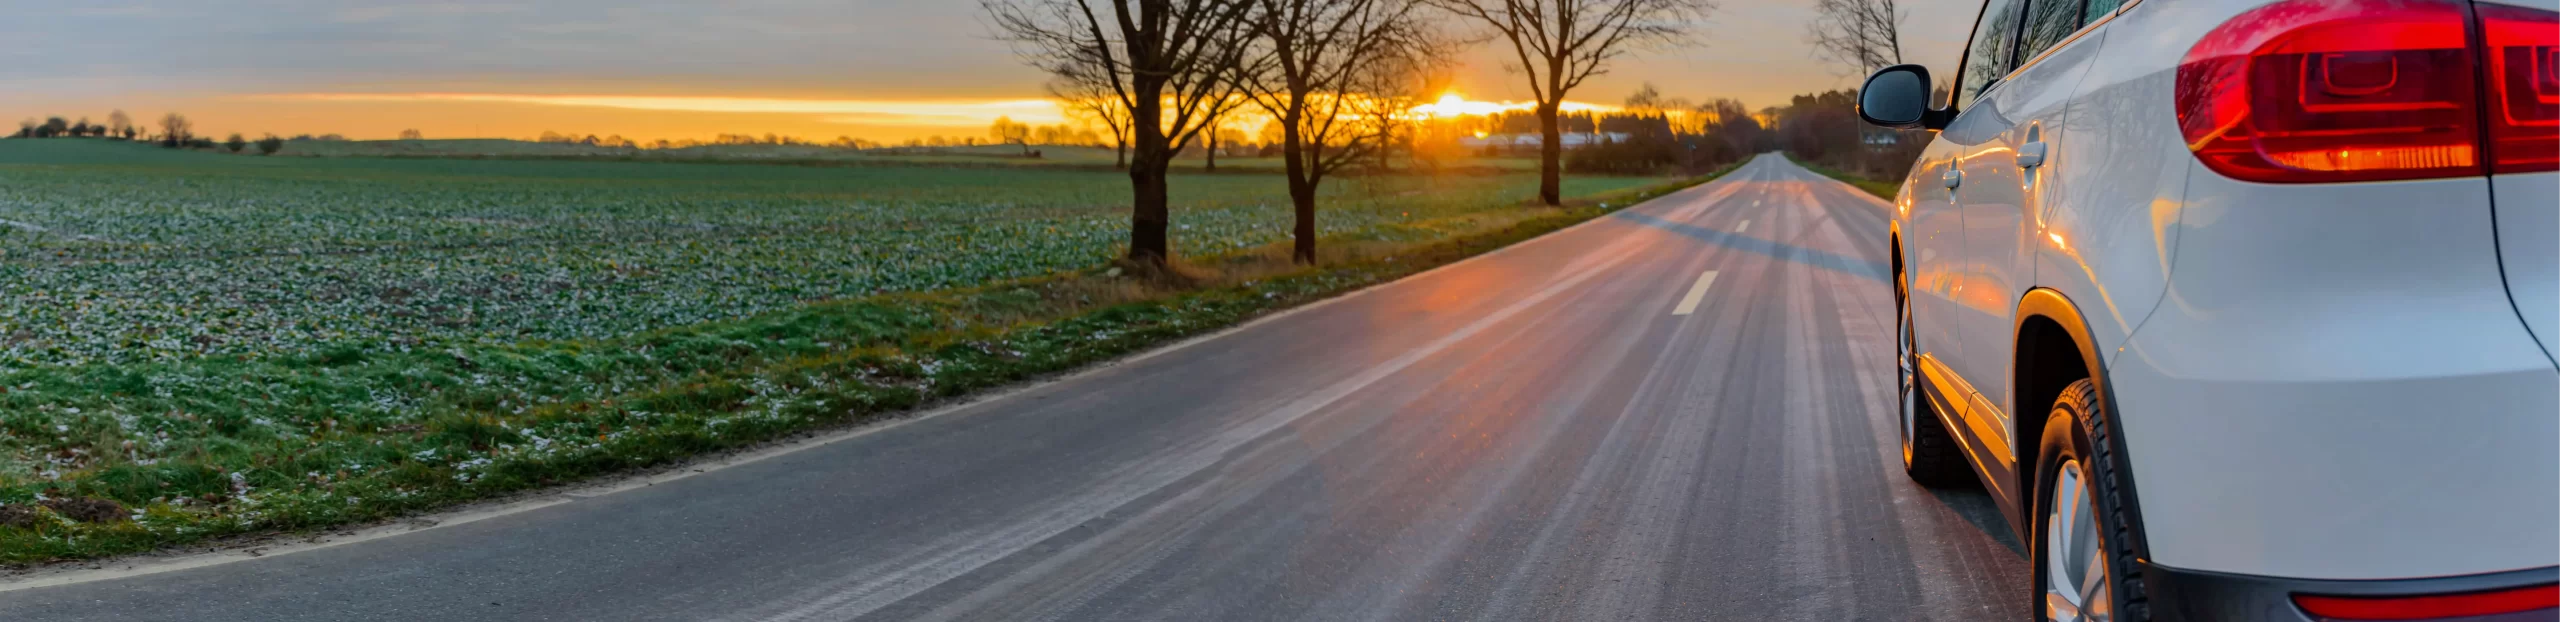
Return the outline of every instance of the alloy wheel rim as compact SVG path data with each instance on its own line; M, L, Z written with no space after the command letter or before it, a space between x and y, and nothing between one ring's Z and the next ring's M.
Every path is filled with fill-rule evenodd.
M2102 543L2081 463L2074 459L2064 461L2058 468L2047 495L2050 500L2044 522L2045 550L2044 602L2047 618L2056 622L2107 622L2112 620L2110 566L2107 553Z

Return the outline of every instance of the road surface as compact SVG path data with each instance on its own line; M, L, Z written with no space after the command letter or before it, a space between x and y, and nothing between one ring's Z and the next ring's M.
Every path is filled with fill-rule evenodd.
M1902 477L1895 454L1886 203L1769 155L1720 180L1512 248L1088 374L760 460L609 494L563 496L540 508L388 537L161 573L77 575L64 585L0 587L0 619L17 620L1516 620L1981 620L2025 618L2026 565L1980 492L1929 493Z

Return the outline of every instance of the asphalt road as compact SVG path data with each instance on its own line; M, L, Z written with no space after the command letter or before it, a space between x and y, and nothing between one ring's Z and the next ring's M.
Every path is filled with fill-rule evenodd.
M217 565L32 588L0 586L0 620L1428 620L1988 620L2026 617L2026 565L1980 492L1929 493L1902 477L1895 455L1886 204L1771 155L1723 179L1512 248L1092 373L766 459L618 492L557 497L545 507L412 533Z

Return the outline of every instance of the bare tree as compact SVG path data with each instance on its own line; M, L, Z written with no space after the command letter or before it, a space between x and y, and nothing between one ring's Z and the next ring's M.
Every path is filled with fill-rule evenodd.
M1852 75L1862 75L1880 68L1903 63L1898 28L1910 15L1897 7L1896 0L1815 0L1817 19L1807 25L1806 39L1817 57L1842 68Z
M414 129L404 129L398 135L398 140L410 141L423 140L423 134L420 130Z
M1419 113L1414 109L1431 101L1431 94L1445 92L1448 72L1455 66L1449 59L1455 56L1452 42L1426 30L1426 38L1420 52L1393 59L1365 74L1362 120L1372 125L1380 147L1372 152L1376 165L1381 171L1390 170L1399 146L1411 156L1428 115Z
M1112 93L1110 86L1061 77L1050 80L1047 90L1071 119L1086 125L1100 125L1110 133L1110 144L1116 152L1115 168L1126 169L1130 132L1128 111Z
M177 147L187 144L192 137L193 123L183 115L172 111L162 118L159 125L163 133L163 141L166 146Z
M1589 78L1606 73L1611 61L1648 46L1684 41L1690 25L1708 16L1715 6L1712 0L1425 0L1434 5L1488 28L1494 37L1508 42L1537 102L1536 113L1542 132L1540 200L1548 205L1561 205L1561 133L1559 113L1567 95Z
M1167 173L1173 160L1227 100L1224 89L1242 51L1237 44L1251 0L980 0L999 35L1015 43L1017 52L1029 63L1072 85L1098 86L1108 100L1127 112L1133 154L1128 164L1133 193L1131 238L1127 258L1136 263L1161 266L1171 258Z
M1053 146L1068 144L1074 132L1073 128L1065 125L1038 126L1034 131L1033 140L1042 145Z
M1380 121L1401 111L1384 109L1400 82L1419 82L1418 69L1438 48L1422 20L1420 0L1254 0L1251 50L1238 77L1239 90L1279 126L1281 151L1294 213L1293 261L1312 264L1316 259L1316 203L1319 186L1329 174L1386 148L1390 124Z
M1222 133L1225 128L1225 115L1221 114L1208 119L1200 136L1205 143L1204 155L1205 159L1204 170L1211 173L1215 173L1217 166L1217 158L1220 154Z
M107 124L108 135L130 138L134 128L130 115L119 109L111 112L108 117Z
M1031 152L1029 145L1034 129L1027 124L1014 121L1008 116L1000 116L990 125L989 136L999 144L1019 147L1023 156L1029 156Z

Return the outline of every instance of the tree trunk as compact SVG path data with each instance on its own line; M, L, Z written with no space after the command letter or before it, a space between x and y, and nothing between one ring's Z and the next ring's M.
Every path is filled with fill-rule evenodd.
M1128 142L1124 139L1115 142L1115 169L1128 170Z
M1283 117L1283 145L1284 167L1294 215L1292 260L1296 263L1311 265L1316 264L1316 184L1308 165L1307 148L1300 132L1297 115L1293 112Z
M1394 146L1394 124L1382 124L1377 151L1377 166L1379 171L1384 172L1392 171L1392 158Z
M1171 257L1168 235L1169 203L1167 175L1172 153L1161 122L1161 85L1142 85L1136 91L1142 95L1135 100L1132 112L1132 129L1135 136L1135 154L1128 166L1134 193L1131 237L1127 260L1160 267L1169 264Z
M1169 241L1169 201L1165 159L1159 150L1151 150L1141 144L1131 169L1134 197L1131 237L1128 259L1139 263L1160 266L1168 264L1172 258ZM1150 151L1160 152L1151 157Z
M1213 128L1205 132L1207 134L1206 141L1207 149L1205 154L1206 160L1205 171L1211 173L1216 172L1218 151L1220 143Z
M1561 177L1562 137L1559 114L1559 103L1542 103L1535 109L1543 135L1541 151L1541 177L1539 198L1542 203L1549 206L1561 206Z
M1293 262L1311 266L1317 264L1316 193L1316 185L1310 181L1291 180L1290 190L1294 216L1293 221Z

